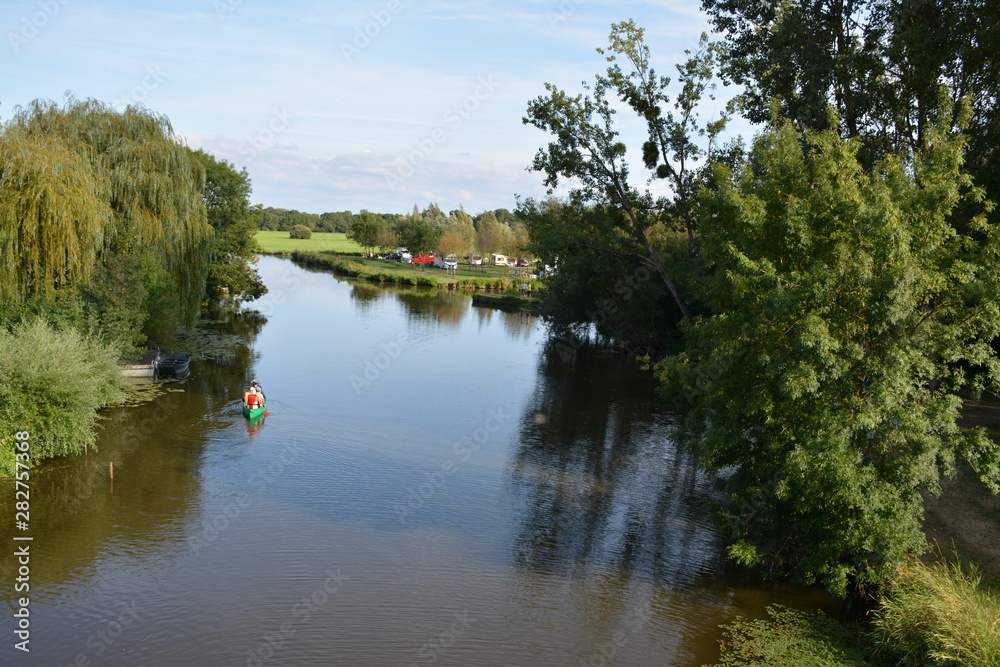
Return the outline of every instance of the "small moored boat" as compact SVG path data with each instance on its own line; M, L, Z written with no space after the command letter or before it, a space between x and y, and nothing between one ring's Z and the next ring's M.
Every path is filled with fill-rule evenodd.
M160 375L178 377L186 376L189 372L190 355L182 354L168 354L160 357L158 364L158 371Z

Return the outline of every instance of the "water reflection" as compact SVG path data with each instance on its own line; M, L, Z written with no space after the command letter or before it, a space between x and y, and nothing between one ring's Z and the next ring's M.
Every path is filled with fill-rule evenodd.
M653 394L653 380L634 367L583 355L575 365L564 364L555 353L544 357L530 404L521 418L520 439L509 474L510 495L519 506L521 523L512 547L515 566L540 573L571 573L580 567L608 567L627 578L640 577L665 583L689 585L699 573L718 566L719 552L716 535L698 504L710 493L709 480L692 465L692 460L669 439L669 428L676 417Z
M433 288L423 289L400 290L396 293L399 303L403 306L411 321L425 321L430 320L446 328L457 330L469 311L471 299L467 294Z

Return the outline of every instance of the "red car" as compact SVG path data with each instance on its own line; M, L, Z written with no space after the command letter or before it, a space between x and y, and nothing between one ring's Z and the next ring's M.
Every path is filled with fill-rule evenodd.
M421 253L412 258L412 264L424 264L428 265L433 263L435 256L432 254L426 255Z

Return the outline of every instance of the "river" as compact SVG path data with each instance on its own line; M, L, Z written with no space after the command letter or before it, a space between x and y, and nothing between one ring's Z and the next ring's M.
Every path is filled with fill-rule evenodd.
M44 464L31 477L30 655L17 651L8 613L2 664L199 666L232 665L459 666L700 665L718 660L719 625L741 614L759 617L772 601L809 609L834 604L818 591L768 584L726 563L720 538L702 508L713 487L669 438L677 414L654 395L652 378L627 361L547 351L543 326L535 317L472 307L468 296L449 292L384 290L301 269L287 260L263 257L259 269L271 292L256 307L264 314L205 324L230 336L231 345L192 362L192 378L148 404L106 411L96 453ZM15 610L12 505L0 507L0 539L7 545L1 598ZM259 379L268 397L268 415L255 425L243 419L239 399L252 376Z

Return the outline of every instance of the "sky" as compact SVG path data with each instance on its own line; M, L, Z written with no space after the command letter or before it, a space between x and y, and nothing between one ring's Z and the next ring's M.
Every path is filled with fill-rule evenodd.
M176 134L192 148L200 148L249 172L255 204L319 213L344 210L402 214L435 202L444 212L462 207L471 214L516 206L516 197L545 197L542 176L526 169L539 148L547 144L550 136L521 122L529 101L545 93L546 81L576 94L608 65L595 49L606 44L612 23L632 18L644 29L657 73L670 75L709 25L696 0L645 2L577 0L452 1L382 0L334 3L297 0L176 0L169 2L58 0L0 0L0 123L9 119L16 107L40 99L64 103L67 93L108 103L120 109L135 102L169 118ZM643 138L642 125L621 115L623 137L637 160ZM646 185L642 173L635 185Z

